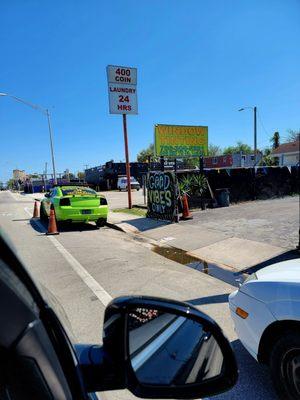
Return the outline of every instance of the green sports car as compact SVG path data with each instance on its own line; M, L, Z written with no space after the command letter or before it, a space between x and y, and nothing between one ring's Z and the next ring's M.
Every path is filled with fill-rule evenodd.
M41 200L40 209L40 219L43 221L47 220L50 214L50 207L53 205L57 222L83 222L94 221L99 228L105 225L107 220L108 210L107 200L102 196L98 195L97 192L88 187L80 186L57 185L45 194L45 198Z

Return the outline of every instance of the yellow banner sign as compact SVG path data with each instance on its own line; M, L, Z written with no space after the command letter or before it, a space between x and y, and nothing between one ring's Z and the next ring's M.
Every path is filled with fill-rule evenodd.
M208 126L192 126L170 125L155 125L155 152L157 156L176 157L191 157L207 155L208 143Z

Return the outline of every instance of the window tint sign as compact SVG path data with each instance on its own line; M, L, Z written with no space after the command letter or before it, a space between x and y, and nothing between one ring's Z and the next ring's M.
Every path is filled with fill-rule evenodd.
M157 156L176 157L199 157L207 154L208 146L208 126L192 126L170 125L165 125L157 124L154 131L155 153Z
M152 218L173 221L177 220L178 211L177 202L178 194L177 185L177 181L174 173L170 172L149 172L147 178L148 202L148 206L147 217Z

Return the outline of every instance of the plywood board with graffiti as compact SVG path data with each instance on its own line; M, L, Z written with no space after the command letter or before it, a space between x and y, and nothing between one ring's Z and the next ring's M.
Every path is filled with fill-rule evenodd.
M164 220L175 221L177 220L178 212L177 202L178 200L178 189L177 180L175 174L171 172L149 172L147 178L147 188L148 206L147 217L152 218Z

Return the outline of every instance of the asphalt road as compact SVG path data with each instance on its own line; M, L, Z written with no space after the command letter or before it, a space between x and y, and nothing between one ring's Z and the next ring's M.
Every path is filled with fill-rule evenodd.
M276 398L271 385L267 369L258 365L244 349L237 339L229 313L227 298L233 287L211 277L167 259L151 251L143 242L134 239L121 232L105 228L98 230L92 225L76 225L54 237L44 236L45 227L30 218L33 207L32 200L24 196L7 192L0 192L0 225L11 239L19 254L36 280L50 291L63 306L76 341L101 343L104 308L111 298L127 294L145 294L191 301L197 307L208 314L218 322L231 342L238 360L240 375L238 383L231 391L215 397L220 400L239 399L249 400L254 398L267 400ZM104 393L102 399L130 399L135 398L127 390Z

